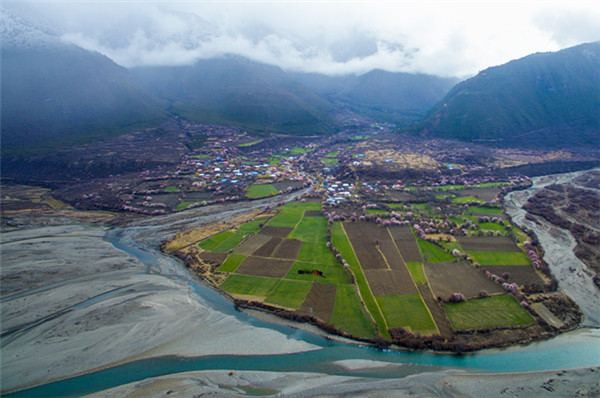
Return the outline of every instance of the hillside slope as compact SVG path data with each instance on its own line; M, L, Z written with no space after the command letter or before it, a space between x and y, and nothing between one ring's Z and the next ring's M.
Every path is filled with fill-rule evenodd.
M290 79L284 71L277 67L258 63L239 57L230 56L220 58L201 60L190 66L160 67L142 67L130 69L137 82L158 96L170 102L172 111L188 119L195 121L237 125L257 133L282 133L302 135L327 134L334 132L334 127L328 115L333 108L329 102L321 98L301 84Z
M600 120L600 42L581 45L553 53L537 53L499 66L486 69L474 77L458 84L430 111L426 119L416 129L420 134L525 147L579 147L599 144Z
M33 146L45 146L102 137L134 126L155 122L166 116L165 104L143 89L132 80L128 71L101 54L93 52L62 42L59 38L29 26L18 18L2 13L2 40L1 59L2 81L2 149L27 150Z

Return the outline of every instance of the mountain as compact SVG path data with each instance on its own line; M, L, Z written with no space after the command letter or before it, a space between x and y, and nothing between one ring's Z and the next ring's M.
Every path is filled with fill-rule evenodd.
M600 133L600 41L577 46L551 53L538 53L495 67L488 68L472 78L458 84L431 110L425 120L414 129L420 134L473 141L491 142L496 144L526 147L546 147L551 148L592 146L598 149Z
M62 41L51 33L42 31L3 11L0 26L2 39L1 58L2 84L1 100L2 122L2 150L29 150L35 146L61 145L73 141L79 142L100 137L136 126L152 123L166 116L165 104L134 82L127 70L101 54L88 51Z
M329 77L324 75L295 73L292 77L324 97L334 102L349 105L357 112L402 124L407 124L423 118L435 103L439 101L458 81L458 79L419 74L374 70L361 75L349 75Z
M139 84L145 87L161 98L168 100L171 105L171 111L194 121L236 125L257 133L282 133L302 135L325 134L333 133L335 129L328 114L333 108L332 104L320 97L300 83L296 82L278 67L258 63L236 56L228 56L219 58L200 60L191 66L159 67L140 67L131 69L131 73Z

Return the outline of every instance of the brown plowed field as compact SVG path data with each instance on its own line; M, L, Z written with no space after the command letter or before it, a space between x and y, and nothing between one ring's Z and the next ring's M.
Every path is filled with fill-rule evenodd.
M405 267L405 272L393 270L364 270L365 276L374 295L377 296L402 295L411 294L417 294L417 290L408 272Z
M497 198L502 189L495 187L490 187L488 188L477 188L469 189L454 191L453 192L462 197L467 196L472 196L476 198L480 199L484 201L491 201Z
M402 257L396 246L391 238L388 233L388 239L381 241L379 248L382 253L387 261L390 268L396 270L408 272Z
M512 252L520 252L521 250L511 238L507 236L497 236L491 237L458 237L458 241L461 247L466 251Z
M256 276L260 276L278 278L283 278L287 273L291 267L294 261L290 260L277 259L251 256L245 259L240 266L236 269L235 273Z
M284 238L286 237L292 232L293 228L289 227L284 227L268 226L268 225L263 227L260 231L261 234L263 234L275 237Z
M374 240L378 234L377 225L372 223L367 223L360 222L356 223L346 223L342 224L348 236L363 270L374 269L388 269L387 265L376 246Z
M421 253L417 244L414 238L412 241L406 240L401 240L395 242L401 254L404 261L407 262L421 262L422 260Z
M329 322L332 314L335 303L337 288L337 286L333 284L327 284L315 282L312 285L311 289L302 305L301 306L298 311L304 314L308 314L320 319L325 322Z
M307 217L322 216L322 215L321 211L317 210L308 210L304 211L304 216Z
M272 257L272 255L277 246L281 243L283 239L277 237L273 237L253 253L251 253L255 256L268 257Z
M388 228L392 236L395 241L400 241L405 240L414 241L415 239L410 227L406 226L393 226Z
M300 252L302 244L302 241L294 239L283 239L273 252L272 257L277 258L296 260Z
M258 233L254 235L249 238L239 246L234 249L234 253L239 254L246 255L250 255L257 250L271 239L271 236L266 235Z
M206 251L198 254L198 257L203 260L210 263L215 264L221 265L226 259L228 255L227 253L214 253Z
M502 287L489 279L481 272L465 262L441 262L439 263L426 263L424 266L425 273L435 297L441 297L446 300L452 293L457 292L464 294L468 298L477 297L481 290L486 290L489 294L504 292Z
M497 266L485 266L484 268L496 275L501 276L505 272L509 272L511 275L507 281L512 283L513 281L519 285L523 285L532 283L536 282L542 284L545 282L540 278L531 265L511 266L495 265Z
M431 314L438 329L442 337L449 339L452 337L452 329L448 319L447 319L445 311L440 305L435 298L432 293L427 284L422 283L417 285L418 290L424 302L429 309Z

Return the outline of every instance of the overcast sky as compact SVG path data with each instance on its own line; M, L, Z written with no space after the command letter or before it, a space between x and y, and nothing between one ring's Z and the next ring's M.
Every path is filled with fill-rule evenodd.
M467 77L487 68L539 51L554 51L582 43L600 40L600 1L513 1L495 2L477 1L461 2L439 1L344 1L334 2L312 1L180 1L164 2L142 1L39 1L31 2L4 0L4 8L52 29L65 40L85 48L101 52L123 66L191 64L198 58L208 58L225 54L238 54L257 61L275 64L287 70L308 71L330 74L363 73L376 68L392 71L417 72L446 76Z

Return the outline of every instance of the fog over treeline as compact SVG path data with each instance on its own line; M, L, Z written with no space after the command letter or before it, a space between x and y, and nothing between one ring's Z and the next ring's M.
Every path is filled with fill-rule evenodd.
M451 2L359 2L353 3L315 2L131 2L45 1L39 2L5 1L2 8L69 42L104 54L125 67L168 65L189 65L200 59L212 58L226 54L240 55L255 61L276 65L291 71L316 72L332 75L364 73L376 69L398 72L414 72L461 78L473 75L484 68L540 51L554 51L581 43L600 40L599 25L599 7L595 1L569 2Z

